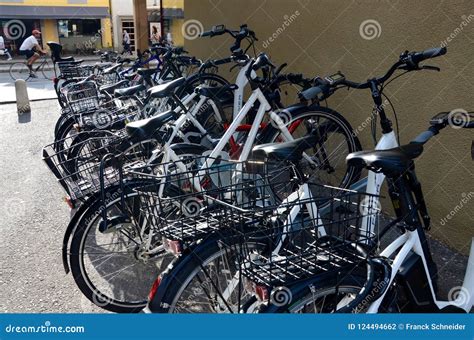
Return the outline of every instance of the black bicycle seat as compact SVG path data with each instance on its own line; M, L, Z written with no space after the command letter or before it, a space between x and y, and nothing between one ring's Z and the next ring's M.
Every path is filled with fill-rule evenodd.
M157 130L161 128L164 124L171 120L175 119L177 114L171 110L159 114L153 117L129 123L126 126L126 130L127 134L131 137L133 141L137 142L145 140L150 139Z
M159 71L157 69L153 69L139 68L137 71L138 74L145 77L150 77Z
M348 165L358 167L365 167L372 171L384 173L386 175L395 176L404 172L410 167L412 160L418 157L423 151L423 145L419 143L413 143L402 146L385 150L363 151L351 153L347 156L346 161Z
M122 80L118 82L118 83L106 85L101 86L99 89L101 92L105 92L109 94L113 94L115 89L119 89L119 88L128 84L128 80Z
M310 134L310 135L297 139L293 141L282 143L272 143L259 145L253 148L252 152L253 158L260 159L270 159L279 161L283 161L298 162L302 157L304 151L314 146L317 140L317 136Z
M149 88L149 93L152 98L164 98L170 96L176 89L180 87L185 83L186 79L183 77L177 79L164 84L162 84L155 86L150 89Z
M147 88L142 84L138 84L140 85L135 85L133 86L121 89L118 89L114 90L114 95L116 98L132 96L138 92L145 90Z

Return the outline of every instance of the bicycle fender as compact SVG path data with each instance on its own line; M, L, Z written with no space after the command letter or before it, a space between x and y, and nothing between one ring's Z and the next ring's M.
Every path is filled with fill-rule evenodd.
M62 253L63 267L67 275L70 271L68 259L68 245L71 237L73 233L76 228L78 222L84 213L86 212L90 205L89 203L98 198L100 193L95 193L90 197L82 204L80 206L76 211L72 217L65 231L63 239L62 248Z

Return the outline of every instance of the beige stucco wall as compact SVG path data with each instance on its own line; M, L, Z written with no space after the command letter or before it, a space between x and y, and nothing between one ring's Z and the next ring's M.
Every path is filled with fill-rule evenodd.
M474 8L472 0L416 0L385 1L381 0L230 0L215 2L204 0L185 0L185 20L199 20L206 30L216 24L225 24L236 29L241 23L246 23L255 31L260 40L258 46L259 50L268 52L276 64L288 62L288 71L301 72L308 76L325 75L341 70L350 80L361 81L384 72L398 57L399 53L405 50L422 50L439 45L451 36L448 46L448 54L430 63L441 67L442 72L414 72L400 79L386 90L397 110L400 124L401 141L406 143L427 127L428 119L437 112L459 108L474 110ZM446 129L426 146L425 152L417 162L418 175L422 183L432 218L432 234L458 250L466 253L474 233L474 162L471 158L471 144L474 139L474 130ZM369 91L340 91L328 101L330 106L345 115L354 127L360 126L370 114L372 104ZM227 56L231 39L221 37L210 39L199 38L185 41L186 50L201 58ZM373 39L367 40L362 37L359 30L362 22L375 19L381 28ZM369 129L365 129L359 136L365 148L373 148ZM451 213L455 215L443 226L441 220ZM274 33L278 35L273 42L267 41Z

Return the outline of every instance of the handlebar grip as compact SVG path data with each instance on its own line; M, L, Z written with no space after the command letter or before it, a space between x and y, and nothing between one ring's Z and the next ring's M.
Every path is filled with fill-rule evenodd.
M436 134L433 131L429 130L427 130L418 135L415 139L410 142L410 144L416 144L414 143L420 144L424 144L431 138Z
M438 48L434 48L423 51L422 54L425 59L433 58L439 56L443 55L447 53L447 48L445 47L440 47Z
M323 89L319 86L315 86L317 87L312 87L308 89L301 92L300 93L300 97L301 97L307 100L311 100L315 98L321 93L323 93Z
M207 37L207 36L211 37L213 36L213 32L211 31L204 31L206 32L202 32L200 35L200 37Z
M447 48L445 47L440 47L436 48L432 48L424 51L423 52L415 53L412 58L415 63L418 63L424 60L437 57L443 55L447 53Z

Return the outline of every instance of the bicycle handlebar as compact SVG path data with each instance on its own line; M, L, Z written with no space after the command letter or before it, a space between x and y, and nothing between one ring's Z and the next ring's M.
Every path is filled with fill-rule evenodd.
M321 94L326 98L332 94L339 86L360 89L368 89L373 83L382 84L392 76L396 70L400 69L408 71L423 70L421 69L439 70L439 68L431 66L420 66L419 63L425 60L437 57L447 53L447 47L443 47L441 48L434 48L419 52L410 52L406 51L400 55L399 60L390 67L390 68L383 76L371 79L365 82L361 83L346 80L344 76L340 73L324 78L326 79L316 78L315 81L317 85L300 93L300 97L306 100L314 99ZM331 81L334 76L338 78L336 81Z
M457 111L445 112L439 113L432 118L430 122L431 126L425 131L421 133L413 140L409 143L425 144L434 136L438 134L440 130L444 128L449 125L453 126L456 128L466 128L470 129L474 128L474 112L469 112L462 110ZM456 119L455 114L461 115L462 116L457 118L460 120L460 123L455 123Z

